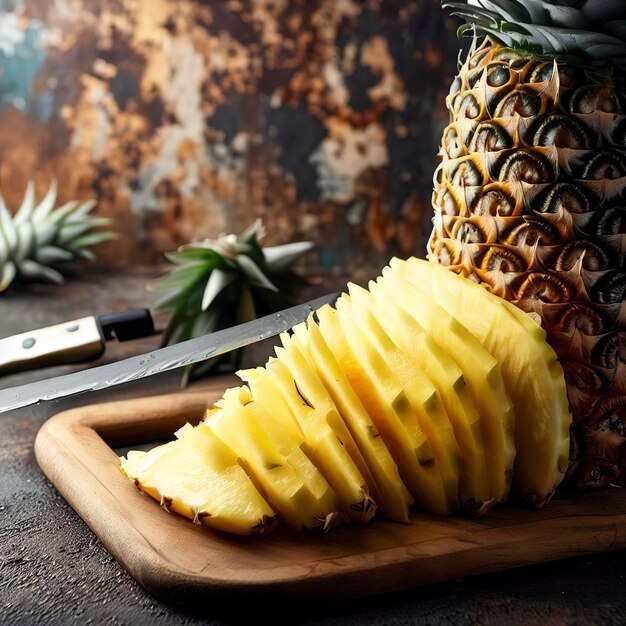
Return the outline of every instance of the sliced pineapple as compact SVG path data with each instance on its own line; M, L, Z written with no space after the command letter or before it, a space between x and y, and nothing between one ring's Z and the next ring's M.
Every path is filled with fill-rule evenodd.
M303 432L306 440L303 450L321 472L337 495L350 519L361 523L369 521L376 513L376 505L370 495L368 481L373 482L361 457L359 464L367 470L368 477L364 477L353 458L358 449L317 375L292 338L285 334L282 338L285 348L276 348L277 358L269 359L266 369Z
M479 414L469 393L461 371L456 364L426 332L420 324L398 304L394 291L388 283L370 283L371 293L350 284L350 294L373 312L386 312L380 318L382 325L401 353L399 370L404 368L404 375L409 382L411 373L408 364L412 364L413 370L422 371L436 391L435 397L440 398L444 410L430 417L430 422L424 428L431 428L439 422L446 433L456 441L460 451L459 499L461 507L480 510L491 500L488 484L478 471L483 460L481 451L477 449L474 430L479 429Z
M335 494L324 479L303 453L300 447L301 439L294 436L289 424L285 425L280 415L272 412L253 400L252 395L247 387L229 389L217 404L220 409L211 411L199 428L207 428L225 442L240 457L240 461L257 487L283 520L296 530L306 529L327 529L339 520Z
M228 389L196 429L188 425L177 433L178 440L147 452L129 452L120 469L164 506L198 522L240 534L267 533L279 517L295 529L327 529L342 520L370 521L379 505L385 516L407 523L413 496L425 510L445 514L462 507L483 510L507 495L515 452L515 488L528 500L539 506L549 499L567 466L570 422L563 373L540 327L512 306L476 284L437 266L414 259L404 262L395 259L368 291L353 285L337 302L336 311L327 305L289 334L281 334L282 345L264 367L238 373L248 385Z
M220 399L216 401L213 407L207 411L204 417L205 421L215 412L219 409L227 406L233 403L245 406L252 401L252 395L249 387L245 385L237 386L238 387L227 388Z
M294 327L293 332L307 352L319 376L344 420L361 453L375 481L378 507L384 515L396 521L409 522L408 509L413 500L398 473L398 469L377 428L366 411L338 364L333 352L329 348L320 329L311 316L307 321Z
M238 371L236 375L245 382L251 393L250 399L254 398L255 401L265 407L271 407L271 411L279 416L281 420L282 426L290 431L290 435L298 441L300 446L306 446L306 439L303 431L290 408L288 404L283 397L279 387L274 379L270 374L267 367L257 367Z
M243 386L227 390L218 405L227 407L233 402L239 402L251 413L256 423L265 433L278 452L283 455L298 474L313 498L311 505L314 519L318 521L316 527L325 531L345 521L345 517L339 511L341 506L336 495L321 473L302 450L306 445L304 437L278 391L267 376L261 377L253 369L248 377L271 383L273 396L267 396L263 391L264 387L263 382L253 387ZM258 368L262 373L264 368Z
M404 391L418 419L418 427L423 431L431 445L433 453L433 460L437 465L445 486L450 510L456 510L459 506L459 491L461 454L448 417L435 386L410 354L402 352L376 317L378 309L370 293L354 285L350 285L350 297L344 294L337 303L337 309L340 316L355 319L368 333Z
M367 332L363 331L352 315L340 317L334 309L327 305L317 311L320 329L339 366L379 432L397 464L403 481L422 508L438 514L449 514L452 509L447 497L445 485L434 458L431 445L421 429L414 410L405 393L385 361L372 342Z
M488 480L490 499L500 501L506 498L511 485L515 453L514 440L514 415L509 397L504 386L501 369L497 361L467 329L430 297L420 283L409 283L403 276L404 264L396 263L393 268L384 268L382 281L389 281L397 302L421 324L425 330L455 362L461 370L479 414L470 414L480 418L478 423L468 424L456 436L464 439L469 446L475 446L477 455L465 455L466 460L477 459L481 465L467 469L476 473L478 481Z
M546 502L562 479L568 465L570 416L563 372L554 352L546 342L544 331L528 317L523 319L513 305L489 293L486 289L434 264L412 258L406 262L406 278L430 291L435 300L469 330L500 363L505 385L515 410L515 433L516 455L514 484L517 490L526 500L539 506Z
M255 487L238 463L236 454L218 438L205 429L195 428L188 424L177 432L177 440L156 447L147 452L130 451L126 458L121 459L121 471L136 484L138 488L160 502L163 507L212 528L240 535L265 534L272 530L277 521L276 514Z

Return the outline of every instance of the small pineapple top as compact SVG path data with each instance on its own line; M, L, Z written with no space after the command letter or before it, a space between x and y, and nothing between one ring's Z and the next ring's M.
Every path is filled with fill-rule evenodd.
M262 247L260 241L266 232L259 219L252 226L238 236L234 234L224 235L216 240L207 240L182 246L175 252L166 254L166 258L176 266L173 270L153 284L152 288L168 292L157 306L157 310L172 313L163 338L163 345L175 343L254 319L290 306L294 303L289 293L300 278L291 269L292 264L314 246L311 242L297 242L271 247ZM184 385L192 372L196 375L203 373L217 363L217 359L211 359L198 366L187 366L183 381Z
M90 248L102 242L115 238L115 233L95 229L110 224L110 219L90 215L96 204L92 199L83 202L71 201L57 208L57 184L53 182L44 198L37 204L34 184L29 182L22 203L14 216L9 212L0 193L0 293L6 290L15 279L42 280L59 284L65 280L58 269L68 262L81 259L94 260L95 257Z
M568 57L594 64L611 63L617 65L626 65L626 0L461 0L453 1L443 0L443 6L453 8L453 14L467 21L459 30L459 35L474 29L477 34L489 36L492 40L507 47L529 53L554 57Z

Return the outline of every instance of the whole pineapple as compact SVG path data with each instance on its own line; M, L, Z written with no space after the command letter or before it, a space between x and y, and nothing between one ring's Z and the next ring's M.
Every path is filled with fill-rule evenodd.
M428 258L487 285L491 291L513 302L541 323L564 368L574 418L572 471L579 487L593 487L611 483L626 483L626 0L470 0L444 3L467 22L460 31L474 30L475 39L446 100L452 119L443 136L441 150L442 161L435 176L433 231L428 244Z

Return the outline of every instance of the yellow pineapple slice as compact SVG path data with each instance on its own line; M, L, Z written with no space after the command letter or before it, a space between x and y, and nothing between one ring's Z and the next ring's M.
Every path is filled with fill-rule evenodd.
M456 510L459 505L459 488L461 455L447 414L435 386L413 358L398 347L388 332L376 318L377 307L371 293L354 285L349 285L351 297L344 294L337 302L337 309L340 316L355 319L367 332L403 389L417 417L418 427L427 437L431 445L434 458L445 486L450 510Z
M369 521L376 513L376 505L370 494L369 486L373 481L361 457L358 464L353 460L360 452L314 370L292 338L285 334L281 336L284 347L276 349L277 357L269 360L266 369L292 414L302 430L306 439L303 449L320 471L337 495L350 519L362 523ZM368 474L364 477L361 471L362 467Z
M217 409L226 407L233 402L244 406L252 401L252 395L248 386L244 385L240 386L227 388L224 392L221 398L214 403L214 406L205 413L204 420L208 419Z
M381 512L391 519L403 522L409 522L408 509L413 500L400 477L397 467L378 430L370 418L356 394L338 365L335 357L329 348L318 326L311 315L306 323L295 326L292 330L309 356L316 369L319 376L344 420L362 455L373 477L379 497L376 501Z
M444 409L437 418L446 428L445 433L449 433L456 442L460 450L459 498L461 507L480 510L485 506L489 506L490 496L488 484L481 476L479 471L483 458L482 452L476 448L475 431L479 431L479 415L469 392L461 371L456 364L414 318L395 301L396 295L388 283L370 283L371 293L350 284L350 293L354 300L357 296L374 314L378 313L383 327L402 354L401 367L405 369L408 381L407 364L412 364L414 369L422 371L435 389ZM423 427L432 429L432 425L425 421Z
M259 379L270 383L271 396L262 392L268 385L255 385L252 390L247 386L228 389L218 405L227 407L230 402L238 402L246 407L280 453L284 455L300 476L315 500L316 511L315 516L325 531L346 520L339 512L340 505L337 496L323 476L302 449L306 444L304 436L271 380L268 376L262 377L252 369L248 377L254 380ZM266 371L262 368L257 368L261 373ZM240 372L241 377L245 376L245 372Z
M306 446L306 440L303 431L290 408L288 404L283 397L278 386L266 367L257 367L238 371L236 375L245 382L251 393L250 399L253 399L264 407L271 407L271 411L280 416L283 427L289 430L292 437L296 438L300 446Z
M468 441L468 445L476 445L479 459L483 459L482 467L475 468L479 480L488 480L490 496L497 502L505 499L511 485L515 453L514 440L514 415L510 399L504 386L501 369L497 361L467 329L429 296L419 283L410 284L403 276L404 264L398 263L392 268L384 268L382 281L388 281L398 303L414 317L455 362L461 370L480 417L479 424L466 426L472 431L458 434L467 440L475 435L475 442Z
M254 402L248 387L228 389L222 400L217 403L218 409L210 411L205 420L198 428L207 428L220 438L240 457L240 461L261 493L265 496L281 518L297 531L303 529L327 529L338 521L336 497L329 486L308 460L299 447L299 441L277 415L263 408L258 402Z
M554 352L546 342L544 331L528 317L523 318L513 305L492 294L477 284L434 264L412 258L406 262L406 276L411 282L418 283L431 292L435 300L469 330L500 363L505 385L514 406L516 455L514 483L517 490L526 500L540 507L548 500L561 480L568 465L571 416L569 411L563 372Z
M147 452L130 450L126 458L121 458L121 471L136 484L138 488L160 502L162 506L194 521L216 529L240 535L263 534L269 533L276 523L276 515L238 463L236 454L218 438L205 429L195 428L188 424L177 432L177 440L156 447Z
M444 483L434 459L431 445L419 426L415 412L404 391L387 364L370 339L368 333L362 330L353 316L341 316L331 307L327 305L317 311L320 329L339 366L379 432L397 464L403 481L423 509L440 514L451 513Z

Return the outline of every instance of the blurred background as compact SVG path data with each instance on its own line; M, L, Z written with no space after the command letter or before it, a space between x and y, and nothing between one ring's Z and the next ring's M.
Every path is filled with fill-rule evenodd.
M439 140L447 118L444 102L460 46L453 23L437 0L213 0L0 0L0 188L10 209L18 207L28 180L34 179L40 198L54 177L59 183L59 201L96 197L98 215L113 217L120 239L99 246L98 261L104 267L151 265L161 261L163 252L190 241L241 230L261 216L267 229L265 245L310 238L318 247L304 262L308 275L374 275L393 253L422 255L430 221L430 198Z

